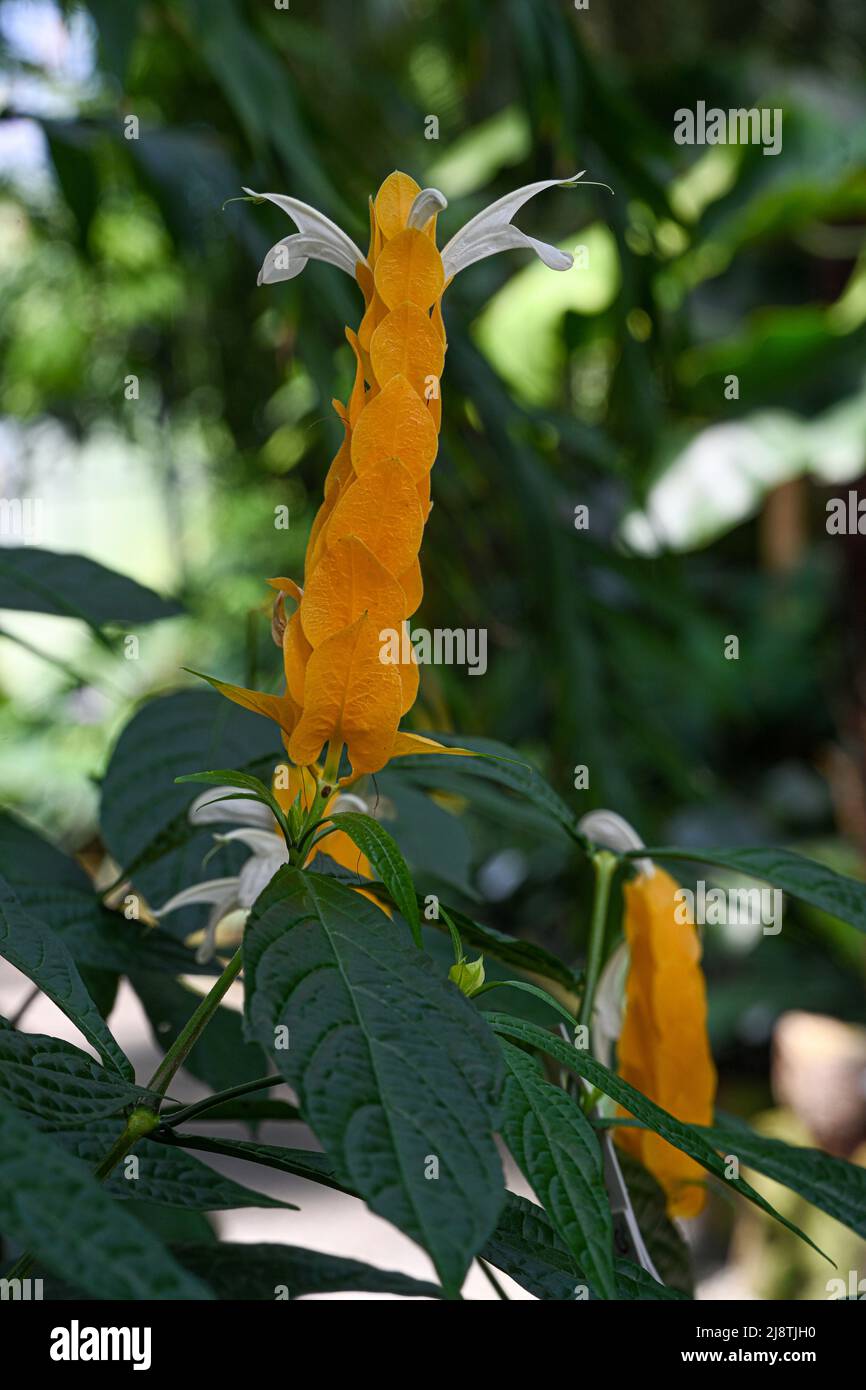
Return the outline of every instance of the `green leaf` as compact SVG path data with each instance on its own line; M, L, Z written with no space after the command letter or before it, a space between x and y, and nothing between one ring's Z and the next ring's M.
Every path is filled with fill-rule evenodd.
M727 849L696 847L682 849L664 847L639 850L639 854L653 859L694 862L712 865L763 881L831 915L841 919L861 931L866 931L866 884L836 872L824 865L784 848L751 847Z
M248 1208L276 1208L296 1210L294 1205L254 1191L220 1174L181 1149L155 1142L150 1137L136 1145L131 1156L137 1160L137 1166L130 1165L130 1172L137 1172L137 1176L127 1176L124 1162L105 1181L105 1189L117 1197L152 1202L162 1206L185 1208L201 1211L215 1211ZM123 1126L109 1119L89 1121L86 1128L72 1126L51 1132L57 1142L93 1169L108 1152Z
M307 1179L350 1195L356 1195L337 1179L331 1162L327 1155L313 1151L262 1144L254 1141L226 1139L188 1133L180 1129L157 1133L153 1137L161 1144L241 1159Z
M72 1124L84 1126L95 1120L111 1116L120 1116L125 1108L138 1104L146 1092L105 1068L89 1055L67 1042L48 1036L20 1033L10 1029L0 1029L0 1093L23 1114L33 1116L42 1129L64 1128Z
M379 1269L361 1262L300 1247L274 1244L236 1244L225 1242L217 1246L179 1245L173 1247L173 1254L184 1267L210 1286L218 1298L229 1301L274 1300L278 1290L287 1292L280 1296L295 1299L306 1295L339 1292L364 1292L436 1299L443 1297L443 1290L433 1283L417 1280L399 1272Z
M410 755L396 759L389 765L389 771L397 775L406 775L415 784L447 791L454 791L471 798L473 782L490 782L526 800L580 844L587 844L586 838L578 829L578 818L543 777L513 749L497 741L485 738L467 738L435 733L428 736L448 746L462 746L474 751L480 756L459 758L449 754L428 754Z
M368 859L372 867L381 879L389 895L410 926L416 945L422 946L420 916L417 898L411 876L396 841L380 824L369 816L359 812L341 812L329 817L329 821L346 834Z
M733 1188L797 1235L832 1264L832 1260L802 1231L778 1212L744 1180L727 1176L724 1163L697 1127L681 1122L600 1063L586 1051L575 1047L561 1038L530 1022L505 1015L489 1013L486 1017L496 1032L524 1044L541 1050L615 1100L630 1113L721 1180L727 1186Z
M555 982L571 993L579 996L582 990L582 978L546 949L530 941L517 938L480 923L446 904L445 909L456 927L465 946L471 946L500 961L533 976L539 976ZM449 927L443 918L424 923L447 933ZM424 898L418 897L419 904L423 906Z
M546 1081L535 1058L503 1040L502 1045L507 1069L502 1134L512 1154L558 1231L596 1291L605 1298L615 1297L613 1223L604 1179L602 1154L593 1129L577 1104L560 1088Z
M99 1298L145 1300L208 1299L211 1295L206 1285L181 1268L160 1242L113 1199L81 1162L63 1152L52 1139L32 1127L4 1098L0 1098L0 1229L34 1253L53 1273Z
M213 972L213 967L197 965L193 953L162 931L103 908L87 875L75 861L10 816L0 815L0 873L10 884L23 907L49 926L62 940L82 970L107 968L125 974L139 968L189 973Z
M556 1233L543 1208L528 1200L509 1192L497 1226L481 1253L483 1258L508 1275L540 1300L573 1301L579 1284L584 1282L569 1249Z
M262 1051L257 1044L243 1041L242 1016L234 1009L224 1006L218 1008L184 1062L184 1068L214 1090L223 1090L250 1080L264 1071ZM177 1037L202 998L180 982L152 972L135 972L129 979L147 1015L155 1041L162 1050Z
M574 1261L572 1254L553 1226L544 1209L510 1192L496 1230L482 1253L484 1259L505 1273L537 1298L544 1301L573 1301L582 1297L584 1288L588 1288L590 1300L596 1301L600 1296ZM643 1300L664 1301L682 1300L685 1295L658 1283L646 1271L627 1259L617 1258L615 1262L615 1300L620 1301Z
M736 1155L742 1164L758 1171L798 1193L808 1201L866 1239L866 1168L811 1148L790 1145L780 1140L765 1137L743 1124L717 1124L700 1131L713 1146L726 1155Z
M0 878L0 954L23 973L47 995L77 1027L114 1072L128 1080L134 1081L134 1070L109 1031L101 1015L87 992L75 962L60 937L47 926L23 909L8 884Z
M374 1210L427 1249L449 1294L458 1291L469 1264L493 1228L504 1195L501 1168L493 1137L503 1067L497 1045L473 1006L439 975L431 959L404 941L386 916L363 897L333 880L287 867L281 870L255 904L244 938L247 1027L265 1048L274 1048L278 1026L289 1029L289 1046L274 1049L276 1065L296 1091L301 1111L332 1159L338 1180L357 1191ZM433 1159L438 1165L438 1178L427 1178Z
M280 805L268 786L259 778L242 770L230 769L200 771L181 775L175 779L178 784L197 783L235 788L246 794L236 798L215 798L217 802L224 799L252 799L268 807L277 822L283 829L287 839L291 838L286 817Z
M229 845L220 850L218 871L203 872L203 861L213 846L213 834L219 825L192 826L187 814L198 789L189 784L176 784L175 779L196 767L211 767L223 762L267 778L280 758L279 741L272 724L205 689L159 697L145 703L123 730L111 756L103 784L100 823L108 851L152 906L158 907L182 889L203 878L236 874L248 857L248 850ZM173 913L163 921L167 932L183 937L204 923L208 909L192 907ZM191 962L194 953L184 952Z
M109 622L127 625L144 624L176 615L183 611L177 602L165 599L133 580L81 555L56 553L41 547L0 548L0 608L67 616L80 619L96 632Z

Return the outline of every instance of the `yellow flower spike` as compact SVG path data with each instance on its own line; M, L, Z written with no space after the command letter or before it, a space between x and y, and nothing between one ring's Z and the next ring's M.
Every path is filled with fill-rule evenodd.
M323 556L307 584L299 610L304 634L311 647L315 648L328 638L351 624L366 612L376 629L399 626L406 597L399 583L378 560L375 553L357 535L351 534L339 539Z
M433 465L438 448L438 434L430 412L404 375L397 375L392 377L361 414L352 433L350 449L351 465L360 478L375 465L396 456L416 482L428 474Z
M267 252L258 283L271 284L300 274L310 259L320 259L354 277L362 292L365 306L357 332L345 330L357 364L348 404L332 402L346 434L325 479L324 498L313 522L304 563L304 591L286 579L271 581L278 592L272 630L283 650L287 691L281 698L213 682L227 697L278 722L290 760L300 767L313 765L327 743L331 776L345 744L352 770L341 786L382 767L392 757L423 753L471 754L398 731L398 723L417 698L418 670L413 651L407 662L382 659L381 629L397 633L423 600L423 583L418 555L424 526L431 509L431 470L437 450L441 411L440 383L446 346L441 294L459 270L499 250L526 245L553 269L566 269L570 257L521 233L510 221L529 199L560 181L550 179L515 191L476 216L439 252L436 245L437 217L448 204L438 189L422 189L408 174L391 173L370 203L370 245L366 259L352 240L324 215L293 197L269 193L250 195L281 208L299 229ZM287 594L299 605L289 618L283 608Z
M618 1051L620 1075L683 1122L699 1125L712 1124L717 1077L708 1042L706 988L700 964L700 944L694 924L677 922L675 912L676 882L657 866L651 875L644 873L625 886L625 934L631 957L626 990L626 1010ZM650 1170L665 1189L670 1216L695 1217L705 1206L704 1170L693 1160L652 1132L624 1129L617 1132L617 1140Z
M329 548L335 547L343 537L355 537L363 542L389 573L396 578L410 567L420 548L424 523L421 501L411 476L398 458L381 461L352 483L340 497L329 522L326 541Z
M289 740L289 756L297 765L306 765L317 760L325 742L346 743L354 775L379 771L389 760L400 717L402 684L396 667L381 661L378 632L365 614L350 626L328 638L312 653L306 669L303 713Z
M370 347L370 358L377 383L382 388L394 376L403 375L423 400L430 378L440 379L444 364L444 345L428 314L411 302L405 302L389 312L373 334Z
M444 274L441 257L434 243L422 232L413 228L408 228L395 236L385 247L378 259L374 275L375 288L388 309L394 309L405 303L412 303L426 312L440 296L444 287Z
M413 178L399 171L395 171L386 178L375 197L373 205L377 226L384 242L389 241L406 228L409 215L416 198L422 190Z

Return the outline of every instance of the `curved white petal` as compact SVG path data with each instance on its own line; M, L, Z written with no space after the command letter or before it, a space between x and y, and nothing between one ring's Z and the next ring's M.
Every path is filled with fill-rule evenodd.
M240 842L252 850L253 854L260 857L276 857L285 851L283 862L288 862L288 853L281 835L274 831L255 828L241 828L213 838L220 843Z
M153 909L153 914L157 919L182 907L198 904L210 904L217 908L225 909L237 901L239 878L235 876L201 882L181 891L168 900L159 910Z
M364 255L347 234L328 218L311 206L289 196L270 193L259 193L244 187L244 192L253 197L268 200L285 212L295 222L300 236L285 239L293 244L291 259L294 264L290 272L278 274L277 279L287 279L299 273L310 258L323 260L344 270L354 278L356 263L365 261ZM258 283L273 283L264 277L269 258L286 242L281 242L269 252L262 267Z
M407 219L407 227L420 230L424 228L431 217L448 207L447 199L441 191L431 186L420 191L415 197Z
M354 278L356 261L351 259L341 248L330 245L318 238L300 233L294 233L282 239L271 248L266 255L257 278L257 284L269 284L293 279L302 272L310 259L317 259L335 266Z
M189 809L188 818L195 825L216 824L230 822L272 829L274 822L270 809L259 801L245 799L238 795L238 789L228 786L210 788L195 799Z
M358 811L369 815L369 807L366 801L354 793L341 792L334 800L329 808L329 813L334 814L347 811Z
M499 199L474 217L452 237L443 250L442 257L446 278L450 279L462 269L487 256L519 246L530 246L551 269L563 270L570 267L573 258L551 246L527 236L511 226L511 220L525 203L541 192L557 186L573 186L585 171L581 171L568 179L545 180L524 186Z
M197 963L201 964L208 963L219 949L227 947L235 948L241 941L249 913L247 909L236 908L224 916L217 908L211 915L206 930L202 933L194 933L186 939L186 945L192 945L199 942L195 957Z
M617 813L606 809L600 809L584 815L579 822L578 829L594 842L620 852L644 848L644 842L630 824ZM641 858L633 861L639 874L650 877L654 874L654 865L650 858Z
M289 861L287 851L282 854L277 854L266 857L253 855L241 869L238 888L238 900L241 907L249 908L282 866Z

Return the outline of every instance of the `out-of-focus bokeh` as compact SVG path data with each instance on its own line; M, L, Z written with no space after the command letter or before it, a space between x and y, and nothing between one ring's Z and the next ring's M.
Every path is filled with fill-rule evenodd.
M866 536L857 531L857 501L866 495L866 10L854 0L595 2L580 10L567 0L293 0L285 6L265 0L0 0L0 496L29 504L3 513L3 543L82 553L181 600L186 614L143 629L135 660L107 650L73 619L0 611L0 796L16 813L73 851L97 843L98 780L119 731L146 696L194 684L182 667L275 689L280 661L270 636L266 576L298 573L326 468L342 433L329 401L347 392L355 366L342 330L360 319L360 296L337 270L314 264L290 284L255 288L264 251L293 228L275 208L232 201L244 186L295 195L323 210L364 246L368 197L394 167L447 194L442 240L493 198L522 184L581 171L604 186L552 190L521 211L520 226L575 253L575 268L559 276L517 251L466 270L447 294L443 433L424 552L424 627L488 629L488 672L426 667L415 727L497 737L521 749L572 800L576 768L589 769L579 807L614 807L652 844L788 844L861 878L866 850ZM721 1106L780 1136L862 1158L866 1141L864 939L849 927L791 903L779 937L754 928L708 928L705 943ZM564 846L480 813L461 874L479 916L578 956L586 923L586 881ZM777 1226L716 1204L695 1238L704 1294L726 1297L825 1297L826 1266ZM781 110L783 146L676 144L675 112L697 106ZM855 1269L864 1263L853 1237L776 1188L772 1200ZM420 830L415 865L435 883L443 846ZM365 1225L334 1248L375 1259ZM827 530L834 499L842 499L854 533Z

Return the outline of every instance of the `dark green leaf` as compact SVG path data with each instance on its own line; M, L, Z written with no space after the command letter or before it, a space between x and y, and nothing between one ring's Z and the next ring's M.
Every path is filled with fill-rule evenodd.
M221 1243L218 1247L181 1245L172 1247L174 1255L183 1266L210 1286L218 1298L230 1301L273 1300L278 1297L292 1299L306 1295L339 1292L365 1292L397 1295L408 1298L423 1297L435 1299L443 1296L442 1290L435 1284L414 1279L399 1272L381 1269L356 1261L300 1247L272 1244L243 1244Z
M663 847L641 850L639 854L660 860L685 861L713 865L763 881L846 922L862 931L866 931L866 884L838 873L824 865L784 848L751 847L728 849L696 847L683 849Z
M575 1101L560 1088L546 1081L536 1060L525 1052L502 1040L507 1073L504 1097L503 1138L557 1231L594 1288L604 1298L614 1298L613 1222L604 1179L602 1155L593 1129Z
M3 548L0 552L0 608L60 615L79 618L96 631L109 622L126 625L143 624L173 616L183 611L175 601L165 599L131 579L80 555L56 553L41 547Z
M372 868L381 879L389 895L408 923L417 945L421 945L420 915L417 898L410 874L396 841L379 823L363 813L355 812L342 812L329 817L330 821L346 834L368 859Z
M109 969L127 974L137 968L189 973L212 972L213 967L197 965L193 953L165 933L102 907L88 876L74 860L11 817L0 815L0 873L10 883L23 907L57 932L81 968Z
M0 878L0 955L21 971L49 997L78 1028L113 1071L128 1080L134 1081L134 1072L131 1064L120 1049L86 990L75 962L60 937L34 916L24 911L8 884Z
M334 880L288 868L281 870L254 906L244 940L247 1023L264 1048L274 1048L278 1027L288 1027L290 1044L273 1051L280 1072L296 1091L301 1111L332 1159L339 1180L358 1192L372 1208L427 1249L447 1290L452 1293L460 1287L470 1261L492 1230L503 1196L501 1168L493 1139L503 1064L493 1039L473 1006L438 973L429 957L404 941L381 910ZM439 1177L426 1177L435 1159Z
M532 976L538 976L562 985L571 994L580 995L582 988L581 978L549 951L533 942L514 937L473 920L463 913L445 904L445 909L457 928L464 945L473 947L501 962L517 968ZM443 918L425 923L447 933L448 928ZM419 903L423 905L423 899L419 898Z
M585 838L578 829L578 818L541 775L514 750L506 745L487 738L465 738L442 734L430 734L433 739L448 746L462 746L476 751L480 757L457 757L447 754L422 754L405 756L394 760L388 771L406 776L419 785L458 792L470 798L473 781L491 782L528 801L575 840L585 844Z
M337 1179L332 1164L326 1155L313 1151L275 1146L244 1140L225 1139L188 1133L179 1129L155 1135L158 1142L177 1147L242 1159L313 1181L340 1191L355 1195Z
M52 1139L32 1127L6 1100L0 1097L0 1227L62 1279L102 1299L165 1300L210 1298L209 1288L178 1265L172 1256L148 1230L124 1211L81 1162L62 1151Z
M159 1205L205 1211L231 1210L250 1207L296 1209L290 1204L251 1190L225 1177L181 1149L147 1139L137 1144L130 1157L137 1160L136 1165L125 1160L105 1182L105 1188L119 1198L152 1202ZM87 1127L73 1126L52 1132L56 1141L93 1169L108 1152L123 1126L111 1120L88 1121Z
M779 1213L744 1180L727 1176L724 1162L703 1136L699 1128L679 1121L599 1062L585 1050L574 1047L563 1039L527 1021L492 1013L486 1016L497 1032L524 1044L541 1050L615 1100L630 1113L721 1180L780 1222L824 1257L829 1259L808 1236Z
M21 1033L8 1029L0 1029L0 1091L22 1114L33 1115L42 1129L54 1129L85 1124L109 1116L120 1116L125 1108L139 1103L145 1092L101 1065L89 1055L69 1043L53 1037Z
M220 850L217 862L204 871L203 863L213 845L214 824L195 828L188 821L189 806L200 790L192 784L176 784L175 779L193 769L224 762L268 778L279 757L279 740L269 722L204 689L153 699L143 706L124 729L112 753L103 785L100 823L107 847L115 861L132 876L135 886L155 908L202 878L227 876L238 872L249 852L232 845ZM172 914L164 920L165 929L184 936L204 921L207 909L190 908Z
M744 1125L719 1123L700 1131L710 1143L724 1154L737 1156L742 1164L760 1172L798 1193L811 1203L866 1238L866 1168L832 1156L815 1149L790 1145L780 1140L765 1137Z

